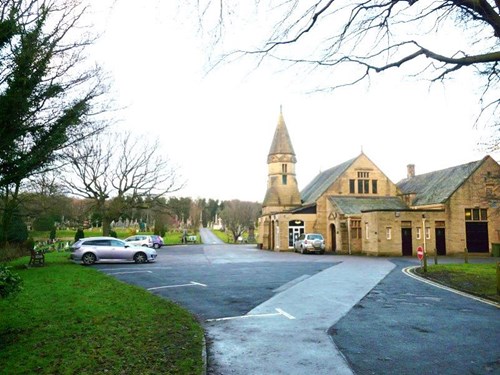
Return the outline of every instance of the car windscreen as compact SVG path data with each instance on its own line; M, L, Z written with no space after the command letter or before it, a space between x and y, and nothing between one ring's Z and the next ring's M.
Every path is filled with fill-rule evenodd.
M308 237L312 240L321 240L323 239L322 235L318 234L314 234L316 235L311 235Z

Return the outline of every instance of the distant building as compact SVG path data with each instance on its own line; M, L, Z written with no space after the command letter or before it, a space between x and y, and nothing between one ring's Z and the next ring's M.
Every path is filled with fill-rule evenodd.
M355 254L405 256L416 255L417 246L424 246L428 254L449 255L463 253L466 247L470 253L491 253L491 243L500 242L500 166L491 156L486 156L481 160L421 175L415 175L415 165L408 165L407 178L395 184L363 153L319 174L299 193L295 170L296 158L282 113L281 112L268 157L268 174L267 189L259 222L258 243L261 248L276 251L289 251L293 249L293 242L301 233L310 232L321 233L325 238L327 251L345 254Z

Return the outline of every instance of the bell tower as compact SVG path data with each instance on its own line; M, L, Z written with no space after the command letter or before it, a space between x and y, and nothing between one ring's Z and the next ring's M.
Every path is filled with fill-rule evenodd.
M281 107L280 114L267 160L268 170L267 191L263 202L262 213L264 215L271 213L286 211L301 206L301 199L297 183L295 171L296 158L290 138L283 116Z

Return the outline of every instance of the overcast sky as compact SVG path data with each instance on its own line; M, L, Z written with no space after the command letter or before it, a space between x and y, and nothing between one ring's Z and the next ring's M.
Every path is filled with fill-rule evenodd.
M91 54L112 76L114 99L126 109L117 113L120 128L132 130L136 134L161 140L161 151L176 165L188 185L175 196L226 200L235 199L262 202L266 191L267 177L267 157L282 104L284 117L298 161L296 169L299 189L305 187L317 173L357 156L362 151L395 183L406 177L406 164L416 164L416 173L421 174L481 159L487 154L478 147L486 131L472 128L478 109L478 95L469 83L473 77L466 74L444 86L407 79L395 72L384 73L364 84L330 93L307 94L309 80L319 78L286 73L268 65L256 70L251 62L243 61L220 67L209 74L205 74L210 51L206 41L198 36L196 19L189 19L189 12L177 10L173 2L92 0L94 4L93 19L102 36ZM497 161L500 155L491 154Z

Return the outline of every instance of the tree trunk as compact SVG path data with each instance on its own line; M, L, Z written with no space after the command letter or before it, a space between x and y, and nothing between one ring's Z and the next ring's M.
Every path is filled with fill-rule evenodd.
M102 221L102 226L103 236L109 236L110 234L111 225L111 221L109 217L105 216L103 216Z

